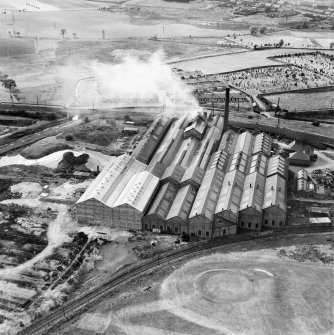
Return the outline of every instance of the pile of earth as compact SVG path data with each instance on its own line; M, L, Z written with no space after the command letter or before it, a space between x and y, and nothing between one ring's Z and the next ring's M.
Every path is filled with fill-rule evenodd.
M39 141L24 149L20 151L21 156L22 156L27 159L38 159L46 156L58 151L70 149L72 148L67 144L62 141L63 140L58 140L54 137L49 137Z
M58 172L62 172L71 173L75 171L91 172L90 171L90 169L86 167L89 157L89 155L84 153L76 157L73 152L67 152L63 154L63 158L62 159L58 164L58 166L56 170Z

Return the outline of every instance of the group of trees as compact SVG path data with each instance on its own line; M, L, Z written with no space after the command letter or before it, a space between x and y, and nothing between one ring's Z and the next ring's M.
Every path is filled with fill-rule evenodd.
M263 26L265 25L259 27L257 26L252 26L250 27L250 31L251 35L256 35L258 33L262 34L266 34L267 30L267 26Z
M0 76L0 81L3 87L10 90L16 88L17 86L15 80L8 78L8 75L4 74L5 75Z

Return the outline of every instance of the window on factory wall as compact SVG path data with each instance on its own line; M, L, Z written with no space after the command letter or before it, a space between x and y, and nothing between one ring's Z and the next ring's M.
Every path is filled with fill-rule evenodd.
M227 234L226 233L226 229L223 229L223 235Z
M279 223L279 226L282 226L283 224L283 222L281 220Z
M163 226L160 226L160 230L163 231Z
M195 236L195 233L191 233L191 236Z
M257 229L259 226L258 222L255 226Z
M149 225L145 224L145 230L148 230L148 226Z
M245 224L243 220L241 223L242 228L243 227L244 227Z
M201 230L198 230L198 236L201 236Z
M276 225L275 224L275 220L272 220L272 226Z
M178 227L175 227L175 233L178 233Z
M167 231L170 232L171 231L171 227L167 226Z
M152 229L156 228L156 225L152 225Z
M268 220L266 219L264 223L266 225L268 225Z
M248 224L248 228L251 228L252 225L250 221Z
M210 237L208 236L210 235L208 231L206 233L206 237Z

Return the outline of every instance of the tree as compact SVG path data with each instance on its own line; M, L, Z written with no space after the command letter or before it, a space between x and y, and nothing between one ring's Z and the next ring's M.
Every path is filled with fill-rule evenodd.
M278 44L281 48L284 44L284 40L282 39L281 38Z
M61 28L61 33L60 33L63 38L64 38L65 35L67 31L65 31L67 30L63 28L62 30Z
M251 35L256 35L258 31L258 27L256 26L252 26L251 25L250 30Z
M72 141L73 140L73 136L69 134L70 135L66 135L65 140L68 141Z
M330 46L331 49L334 48L334 42L332 42L331 41Z
M262 26L259 28L259 32L262 34L265 34L267 31L267 27L266 26Z

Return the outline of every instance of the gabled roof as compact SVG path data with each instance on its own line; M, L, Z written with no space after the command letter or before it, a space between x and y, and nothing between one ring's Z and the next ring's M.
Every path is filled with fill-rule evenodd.
M177 217L183 220L183 221L187 221L197 192L195 187L189 184L181 188L178 192L166 218L168 220L172 218Z
M238 134L232 130L229 130L223 134L218 150L224 150L231 154L233 153L237 142L238 136Z
M270 157L271 153L272 141L273 141L271 136L266 133L260 133L255 136L255 139L252 154L260 153L260 152Z
M240 152L236 152L232 155L230 164L229 171L238 170L246 175L248 167L249 157L248 155L241 151Z
M154 194L157 188L159 183L159 179L155 176L147 171L144 171L139 173L132 176L128 183L115 202L113 207L116 207L124 205L128 205L143 213L146 209Z
M260 173L264 176L266 176L267 172L268 158L264 155L260 153L253 155L250 159L249 169L248 173L250 174L255 172L259 172Z
M112 191L114 182L126 167L129 162L131 158L130 156L125 154L116 158L116 160L111 159L93 182L89 186L82 196L80 198L77 203L83 202L89 199L95 199L99 201L105 202L101 200L108 194Z
M246 131L239 135L238 138L234 151L235 153L243 151L246 155L250 156L252 152L254 137L250 132Z
M297 179L303 179L308 180L308 172L304 169L300 169L302 170L298 170L297 173Z
M267 176L270 176L274 174L279 174L285 178L287 178L288 174L288 162L286 159L279 155L275 155L277 156L272 156L269 160L268 165Z
M286 211L286 181L282 176L278 174L275 174L271 176L266 178L265 190L265 194L263 206L263 209L265 209L272 206L276 206L280 208L284 211Z
M219 197L225 174L221 169L217 168L208 169L204 177L200 188L198 192L194 203L190 213L189 218L194 217L198 215L202 215L206 216L212 222L215 211L217 202Z
M173 183L168 182L162 185L155 196L151 205L146 215L150 215L154 214L157 215L163 219L165 219L166 218L168 213L177 193L178 189Z
M265 181L266 179L263 174L258 172L254 172L246 176L243 191L242 197L240 205L240 211L249 207L252 207L261 212L262 212L262 209L264 197Z
M231 211L235 214L238 213L242 195L245 179L245 175L238 170L234 170L227 173L224 179L222 188L219 197L216 207L215 214L219 213L223 211Z

